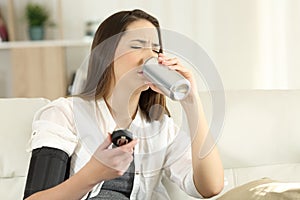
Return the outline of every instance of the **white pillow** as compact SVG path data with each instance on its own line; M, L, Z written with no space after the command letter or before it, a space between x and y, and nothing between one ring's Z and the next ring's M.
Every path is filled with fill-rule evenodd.
M235 188L227 192L219 198L217 199L220 200L289 200L300 199L300 183L290 183L277 181L267 178L262 178L264 179L255 180Z

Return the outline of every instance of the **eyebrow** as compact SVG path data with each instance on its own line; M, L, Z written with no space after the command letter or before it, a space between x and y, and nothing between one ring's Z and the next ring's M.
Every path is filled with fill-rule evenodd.
M130 40L134 42L139 42L143 44L146 44L146 41L145 40L137 39L133 39L135 40ZM156 47L160 47L160 44L154 43L151 44Z

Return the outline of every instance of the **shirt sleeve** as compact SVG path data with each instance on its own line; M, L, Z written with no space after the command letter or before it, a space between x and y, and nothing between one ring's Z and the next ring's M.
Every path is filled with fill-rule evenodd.
M173 135L172 137L172 141L169 146L167 151L165 165L164 170L167 177L173 182L177 185L186 193L190 196L198 198L203 198L201 194L197 190L194 183L193 178L192 160L191 151L191 143L190 137L188 133L178 128L174 123L171 118L168 122L168 127L169 135Z
M72 100L65 98L59 98L37 111L34 117L32 125L32 133L31 138L29 144L29 150L31 151L38 148L45 147L50 147L59 149L65 152L70 156L72 155L77 145L78 140L76 134L74 126L73 114L72 109Z

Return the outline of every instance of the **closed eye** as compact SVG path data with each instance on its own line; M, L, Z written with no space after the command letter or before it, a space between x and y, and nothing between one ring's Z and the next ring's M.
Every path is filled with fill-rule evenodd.
M131 45L130 48L135 49L140 49L144 47L141 46Z
M160 50L154 49L152 51L158 54L160 53Z
M140 49L145 48L141 46L131 45L130 48L135 49ZM153 49L152 51L158 54L160 53L160 50L158 49Z
M131 45L130 43L130 48L135 49L139 49L146 48L147 42L144 40L138 39L134 39L136 40L132 40L130 41ZM157 43L152 43L152 45L151 45L153 49L152 51L158 54L160 51L160 45Z

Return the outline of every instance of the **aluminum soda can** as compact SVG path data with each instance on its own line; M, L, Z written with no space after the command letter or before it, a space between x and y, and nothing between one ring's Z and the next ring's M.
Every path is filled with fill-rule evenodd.
M167 96L173 100L181 100L185 98L189 93L191 89L191 83L184 77L181 74L174 70L170 69L166 66L159 64L157 59L156 57L152 57L148 59L147 59L143 65L142 68L143 75L145 76L147 80L154 84L157 87Z

